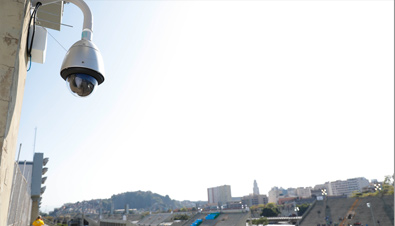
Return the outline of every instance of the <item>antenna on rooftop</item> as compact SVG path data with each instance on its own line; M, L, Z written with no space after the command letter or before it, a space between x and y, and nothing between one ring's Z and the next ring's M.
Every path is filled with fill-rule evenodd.
M35 153L36 139L37 131L37 127L35 127L35 133L34 140L33 153Z
M19 159L22 145L22 143L20 143L18 154L17 161L18 165L19 163Z

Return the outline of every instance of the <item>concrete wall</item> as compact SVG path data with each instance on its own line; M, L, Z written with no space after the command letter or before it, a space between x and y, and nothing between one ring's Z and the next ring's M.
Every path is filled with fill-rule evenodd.
M30 219L31 219L29 223L32 224L36 219L39 214L39 203L38 199L34 199L32 202L31 214Z
M0 0L0 225L7 225L7 219L12 181L12 177L14 165L17 138L23 97L27 66L26 47L27 26L30 12L28 9L30 2L26 0Z

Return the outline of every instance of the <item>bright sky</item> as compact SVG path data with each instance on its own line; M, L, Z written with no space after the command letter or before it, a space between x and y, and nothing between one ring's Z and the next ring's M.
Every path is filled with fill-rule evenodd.
M226 184L231 186L232 196L239 197L253 192L253 181L257 180L261 193L266 194L274 186L287 188L312 186L330 181L359 177L381 180L394 172L394 1L87 1L94 16L94 32L93 41L100 49L105 62L106 80L90 98L80 99L70 94L59 74L60 68L66 52L52 37L48 36L46 64L33 64L27 76L18 142L23 144L20 160L33 160L34 127L38 128L35 152L42 152L49 158L46 187L43 197L42 211L48 211L65 203L101 198L128 191L147 190L179 200L207 200L207 188ZM66 50L81 37L82 13L74 4L66 4L62 22L74 27L63 27L61 32L48 30Z

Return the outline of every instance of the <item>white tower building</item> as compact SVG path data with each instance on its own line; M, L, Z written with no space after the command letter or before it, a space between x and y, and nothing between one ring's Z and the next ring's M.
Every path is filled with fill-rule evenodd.
M253 194L255 195L259 195L259 190L256 180L254 180Z

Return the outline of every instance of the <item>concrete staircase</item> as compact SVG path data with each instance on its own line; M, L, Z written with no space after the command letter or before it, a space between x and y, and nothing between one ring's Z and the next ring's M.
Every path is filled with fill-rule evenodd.
M345 226L359 222L363 225L374 225L371 210L373 211L373 215L377 226L389 226L394 225L394 198L393 194L388 196L379 197L353 198L327 199L321 201L317 201L311 210L304 218L300 225L301 226L307 226L328 225L331 221L333 226ZM366 203L370 203L372 209L368 208ZM380 220L380 224L376 223Z

